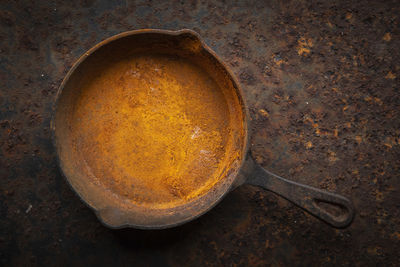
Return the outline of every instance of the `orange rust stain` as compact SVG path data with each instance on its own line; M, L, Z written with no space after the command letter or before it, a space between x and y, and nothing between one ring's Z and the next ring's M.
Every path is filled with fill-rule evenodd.
M374 100L377 104L382 105L383 103L383 102L380 98L374 97Z
M389 33L385 33L385 34L382 39L385 41L389 42L390 40L391 42L391 34Z
M398 144L398 140L397 142L396 139L393 137L386 137L383 144L387 147L390 148L394 147L393 146Z
M305 122L309 122L315 130L315 134L319 136L320 134L321 136L321 132L319 128L319 124L314 122L314 120L309 117L306 117L305 120ZM330 133L325 133L323 134L327 135Z
M162 55L147 54L132 56L107 68L88 84L79 97L74 111L72 123L72 134L75 144L93 175L92 179L114 193L139 205L154 208L168 208L182 204L210 190L219 180L233 150L233 142L230 137L233 123L229 108L222 91L217 84L204 70L184 59Z
M336 157L336 153L332 151L329 151L328 154L328 160L331 162L335 162L339 159Z
M281 66L284 62L285 61L279 58L275 57L274 58L273 60L277 66Z
M336 127L334 130L334 137L338 137L338 130Z
M311 149L313 146L312 142L310 141L308 141L305 146L306 146L307 149Z
M394 75L390 70L385 77L387 79L395 79L396 77L395 73Z
M260 109L259 112L261 115L262 116L266 118L270 117L269 116L269 113L265 110L264 109Z
M311 47L312 49L313 45L312 39L306 39L305 37L301 37L298 41L297 51L299 55L308 54L311 52Z
M378 104L378 105L382 105L383 103L383 102L380 98L368 96L365 96L364 99L365 101L370 102L374 102Z

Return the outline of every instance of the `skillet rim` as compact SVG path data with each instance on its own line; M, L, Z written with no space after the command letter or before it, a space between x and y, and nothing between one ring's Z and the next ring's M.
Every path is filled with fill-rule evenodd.
M172 228L189 222L194 220L208 212L214 207L232 190L243 183L245 181L238 181L239 174L245 163L249 149L249 112L243 91L236 77L230 68L204 41L198 33L190 29L173 30L155 29L141 29L137 30L126 31L112 36L98 43L82 54L73 64L65 76L57 91L52 109L52 114L50 123L51 139L55 153L56 161L62 175L73 192L78 196L81 201L93 211L100 222L105 226L112 229L132 228L152 230ZM72 185L68 177L63 170L57 144L55 119L61 95L69 79L82 62L100 48L116 40L133 35L143 34L152 33L176 36L187 34L195 36L204 50L208 53L224 68L232 82L240 102L241 109L243 113L244 143L242 150L242 157L232 180L227 188L212 201L212 199L208 199L206 207L199 212L175 223L151 225L137 224L132 223L112 224L105 221L101 214L101 210L97 209L88 203L75 189ZM187 205L191 205L190 201Z

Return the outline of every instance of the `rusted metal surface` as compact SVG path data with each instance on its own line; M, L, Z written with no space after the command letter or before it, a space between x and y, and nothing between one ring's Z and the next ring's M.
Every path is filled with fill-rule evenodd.
M57 95L55 113L51 125L55 140L55 145L61 168L67 180L85 203L95 211L101 221L113 229L129 226L137 228L157 229L175 226L194 219L210 209L229 191L244 158L247 146L247 112L237 83L224 65L204 43L195 32L188 30L171 31L151 29L125 32L114 36L98 44L87 52L75 63L64 79Z
M99 43L83 55L72 67L64 79L57 94L56 105L51 123L59 164L68 182L86 204L94 210L101 221L107 226L114 228L128 227L150 229L161 229L182 224L200 216L221 200L224 195L242 181L275 192L336 227L345 227L352 221L354 211L350 201L345 197L293 182L269 172L256 165L250 155L246 157L248 142L247 128L248 122L248 113L237 81L228 69L204 43L196 33L190 30L171 31L154 29L123 32ZM321 201L340 210L333 214L320 205ZM252 167L245 167L244 179L237 175L244 162Z
M275 265L398 265L398 248L400 243L399 184L399 69L399 6L395 0L382 3L339 1L312 2L308 1L231 2L89 1L79 2L17 1L2 1L0 12L0 201L0 260L3 265L67 265L108 264L133 265ZM100 41L117 33L140 28L193 29L230 65L245 91L253 126L252 151L257 162L270 171L293 180L350 196L358 213L349 229L334 230L285 201L264 190L249 186L238 188L206 215L191 223L171 230L147 232L128 230L113 231L104 228L69 188L59 173L50 139L49 123L57 89L72 63L85 51Z

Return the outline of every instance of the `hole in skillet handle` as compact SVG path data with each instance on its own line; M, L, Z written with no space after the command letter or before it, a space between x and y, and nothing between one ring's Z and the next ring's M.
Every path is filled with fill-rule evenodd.
M344 215L348 211L345 206L318 199L314 199L314 205L315 205L320 208L323 209L329 214L334 217L340 217Z
M343 228L348 226L352 222L354 215L354 209L350 200L340 195L329 192L316 188L285 179L266 170L256 163L249 157L246 162L249 166L245 174L247 177L246 183L253 185L259 186L274 193L279 195L295 204L309 213L336 228ZM337 208L329 207L326 206L334 206Z
M338 228L343 228L349 225L353 218L353 213L352 209L347 206L337 203L332 202L325 200L316 198L315 200L314 198L312 203L315 208L322 211L319 216L327 217L325 221L334 226ZM333 224L329 221L333 221L336 223L334 224Z

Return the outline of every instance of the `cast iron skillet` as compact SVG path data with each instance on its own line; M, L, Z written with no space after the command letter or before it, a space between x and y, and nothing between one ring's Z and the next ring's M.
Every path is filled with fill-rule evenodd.
M60 167L69 184L84 202L93 209L101 222L111 228L119 228L130 227L142 229L161 229L177 226L197 218L212 208L230 191L243 184L256 185L273 192L289 200L311 214L334 227L340 228L348 226L351 222L354 214L352 203L345 197L291 181L280 177L264 169L253 160L249 151L249 135L248 131L249 115L240 86L231 71L209 47L204 43L196 32L187 29L176 31L147 29L125 32L114 36L96 45L79 58L65 77L58 91L51 127ZM233 101L232 106L236 106L231 111L237 113L236 118L240 121L242 129L231 134L237 152L226 167L224 175L210 190L185 204L174 207L164 208L152 208L140 206L117 196L89 178L90 172L79 155L79 148L70 137L70 115L74 112L80 92L80 81L89 75L94 75L92 69L101 67L103 61L109 59L122 58L127 54L148 52L153 51L179 56L193 61L212 76L224 89L229 91L230 97L227 101ZM329 208L333 206L337 209Z

